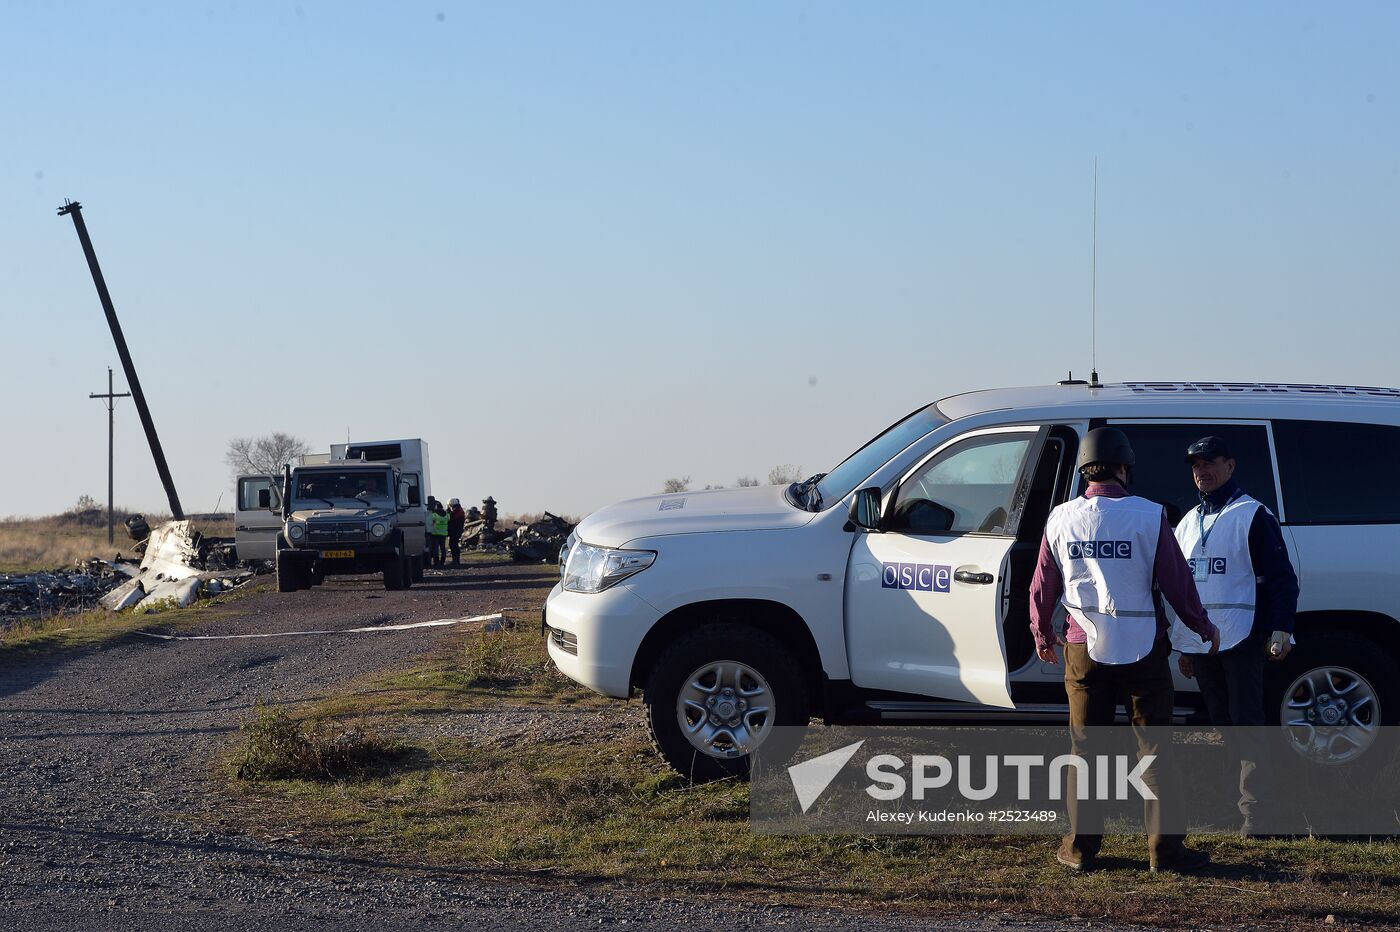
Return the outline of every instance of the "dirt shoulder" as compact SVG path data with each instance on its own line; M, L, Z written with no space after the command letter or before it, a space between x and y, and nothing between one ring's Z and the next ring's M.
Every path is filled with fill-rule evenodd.
M413 677L414 664L464 637L451 626L396 631L214 640L159 640L135 633L63 647L0 653L0 779L7 803L0 819L0 925L15 928L363 928L368 917L381 928L503 928L560 929L622 922L643 926L738 929L797 924L805 928L907 928L915 922L856 913L757 904L742 895L710 897L701 906L680 895L662 896L626 883L554 878L487 863L430 864L369 840L284 830L279 835L250 822L245 801L228 801L222 758L258 702L300 713L318 705L366 700L350 684L368 676ZM278 634L402 624L507 611L531 619L554 577L551 568L488 564L430 575L424 584L405 592L387 593L368 580L336 580L319 590L292 594L262 593L176 617L151 616L146 632L188 635ZM570 736L633 730L636 706L580 704L552 712L542 704L469 722L429 712L433 699L422 699L406 730L450 743L468 730L476 742L500 747ZM305 815L284 795L280 812L263 814L284 825ZM957 924L978 930L1011 927L993 916ZM1036 923L1041 929L1082 928L1081 924Z

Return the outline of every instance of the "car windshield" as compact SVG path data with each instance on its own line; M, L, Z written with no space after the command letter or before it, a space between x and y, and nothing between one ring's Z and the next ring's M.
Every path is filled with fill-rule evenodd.
M337 500L349 499L363 502L372 499L389 498L389 484L387 475L382 471L345 471L341 472L320 472L298 476L296 482L296 499L316 498L331 502Z
M933 403L916 411L894 424L858 450L824 476L816 485L823 504L833 504L843 498L896 455L915 441L948 421Z

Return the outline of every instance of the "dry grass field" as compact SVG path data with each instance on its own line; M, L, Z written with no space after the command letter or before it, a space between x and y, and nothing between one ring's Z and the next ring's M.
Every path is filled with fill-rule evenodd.
M130 558L133 544L121 523L127 513L118 511L114 544L108 544L105 512L75 511L60 515L37 518L7 518L0 521L0 572L17 573L70 568L79 561L95 558L109 559L119 553ZM195 521L196 529L209 536L233 536L233 521L229 518L216 521ZM152 526L167 520L168 516L147 515Z

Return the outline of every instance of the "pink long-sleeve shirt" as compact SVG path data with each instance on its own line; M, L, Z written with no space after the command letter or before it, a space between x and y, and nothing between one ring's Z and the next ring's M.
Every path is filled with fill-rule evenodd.
M1215 628L1202 605L1193 578L1164 512L1161 525L1154 566L1154 577L1157 588L1185 624L1207 643L1214 637ZM1064 590L1063 576L1047 538L1043 535L1036 568L1030 591L1031 629L1038 649L1044 649L1055 643L1053 618ZM1090 483L1084 497L1105 496L1115 498L1127 497L1130 493L1117 483ZM1085 643L1088 636L1070 613L1064 640L1070 643ZM1156 600L1157 637L1164 636L1169 626L1160 600Z

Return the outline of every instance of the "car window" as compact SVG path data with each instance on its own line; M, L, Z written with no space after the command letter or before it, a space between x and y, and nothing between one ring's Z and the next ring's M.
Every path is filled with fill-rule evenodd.
M1394 482L1392 465L1400 460L1400 426L1281 420L1274 423L1275 441L1278 447L1280 477L1286 491L1289 524L1400 523L1400 487ZM1340 461L1356 464L1339 471Z
M832 504L846 496L887 462L911 444L947 422L935 405L929 405L916 411L887 429L826 474L817 485L823 503Z
M389 496L388 479L386 473L359 471L341 473L323 471L298 475L296 493L297 499L314 498L330 499L341 498L381 498Z
M1199 494L1192 479L1191 469L1185 462L1185 452L1193 442L1207 436L1216 436L1223 440L1234 455L1237 464L1234 477L1244 491L1277 514L1277 495L1266 427L1259 425L1217 424L1206 422L1191 424L1158 424L1122 423L1109 421L1111 425L1124 431L1132 444L1136 457L1130 492L1164 505L1173 526L1189 511L1199 505Z
M419 475L415 473L406 473L401 476L399 505L411 507L422 504Z
M982 533L1011 536L1015 531L1012 522L1013 501L1024 461L1035 434L1028 433L996 434L972 438L955 444L933 457L901 485L887 528L913 534L947 534Z
M260 477L240 479L238 485L238 509L244 511L259 510L265 507L259 504L260 497L259 492L266 489L269 493L270 506L277 507L280 495L270 478Z

